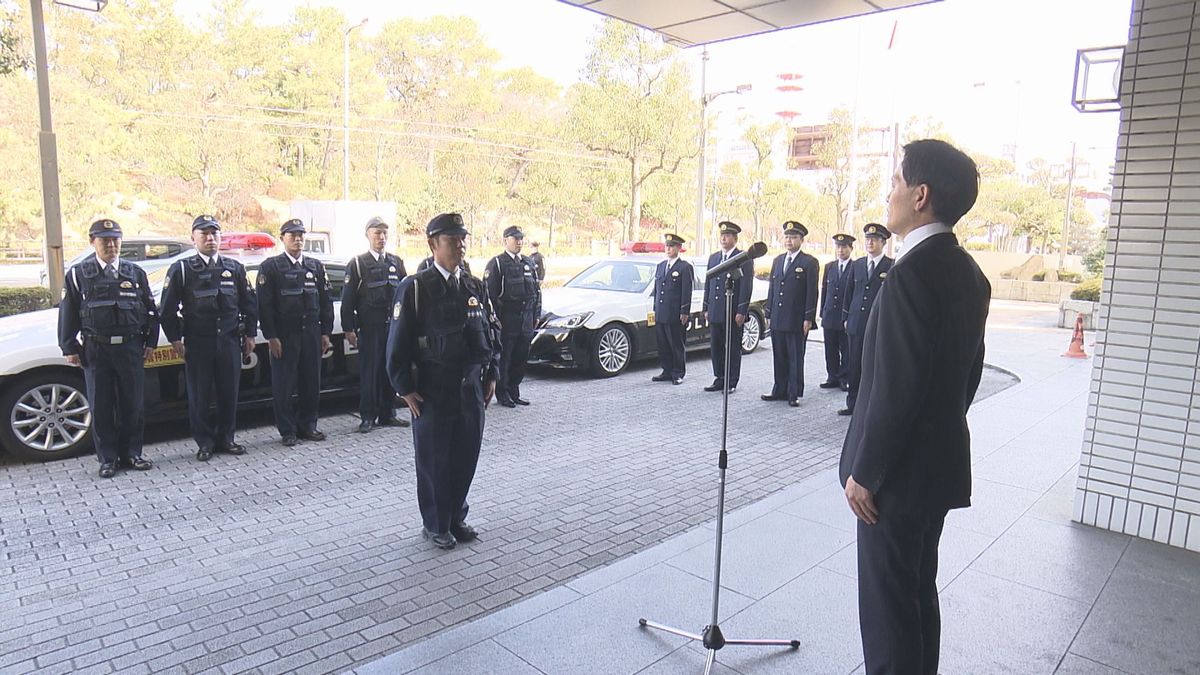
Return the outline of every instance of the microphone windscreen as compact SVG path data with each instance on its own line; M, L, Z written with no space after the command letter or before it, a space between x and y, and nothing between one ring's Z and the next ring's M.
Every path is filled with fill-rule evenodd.
M749 257L754 258L760 257L766 254L768 248L766 244L760 241L754 244L748 249Z

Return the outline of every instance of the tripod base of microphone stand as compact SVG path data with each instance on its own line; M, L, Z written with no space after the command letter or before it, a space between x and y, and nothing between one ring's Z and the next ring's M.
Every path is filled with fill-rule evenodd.
M801 646L799 640L773 639L726 639L718 625L712 625L706 626L701 634L693 633L648 620L640 617L638 621L640 627L655 629L702 643L708 651L708 657L704 671L706 675L710 672L717 651L728 645L750 645L788 647L792 649L797 649Z

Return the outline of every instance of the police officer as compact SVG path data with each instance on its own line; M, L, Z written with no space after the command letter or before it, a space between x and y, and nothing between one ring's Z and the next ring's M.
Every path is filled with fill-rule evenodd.
M466 500L476 468L485 420L484 411L495 392L498 374L499 338L493 325L489 299L483 283L460 269L467 233L460 214L448 213L435 216L427 226L428 243L436 258L433 266L406 278L398 289L387 343L387 369L392 385L412 411L418 502L423 524L423 535L441 550L476 539L476 531L465 522L469 508Z
M242 361L253 352L257 330L257 301L241 262L219 255L220 225L211 215L201 215L192 222L192 238L197 250L197 255L174 262L167 272L160 310L163 332L185 364L189 418L193 436L198 446L197 460L208 461L216 451L241 456L246 449L234 441ZM209 406L215 384L216 425L209 419Z
M848 382L846 407L838 411L839 415L847 416L853 413L860 383L866 322L876 297L893 263L893 259L883 254L884 243L892 235L884 225L869 222L864 228L866 255L852 263L846 294L846 307L843 314L850 347L850 376Z
M434 256L428 256L419 263L416 270L418 273L433 265L434 260ZM461 262L460 267L464 273L470 274L471 270L469 264L465 259Z
M342 294L340 311L342 328L350 345L357 348L360 384L360 423L356 432L367 433L374 428L384 426L409 426L408 421L396 418L395 395L386 373L386 348L388 329L396 290L406 275L403 261L397 256L386 252L389 225L379 217L372 217L365 228L370 250L350 260Z
M303 255L304 225L300 219L290 219L281 226L280 237L285 251L262 262L257 279L261 329L268 342L271 359L272 400L276 425L285 446L293 446L300 440L324 441L327 436L317 428L322 353L329 349L334 317L329 283L324 266L319 260ZM296 405L292 403L293 390L298 392Z
M543 255L540 251L540 245L538 241L531 241L532 252L528 257L534 264L539 282L544 280L546 275L545 260Z
M849 234L837 233L832 238L835 244L836 258L825 265L820 306L820 320L823 331L827 380L819 385L821 389L846 388L849 378L849 350L848 337L845 331L843 314L845 306L846 288L850 275L851 254L855 238Z
M804 225L795 221L786 221L783 226L785 253L776 257L772 265L766 313L771 331L774 366L774 385L770 394L760 396L765 401L786 400L791 407L798 407L804 386L804 363L808 333L816 324L819 264L816 258L800 250L808 231Z
M694 271L690 263L681 259L679 255L685 239L676 234L665 234L664 239L666 259L658 264L655 271L654 304L657 346L661 373L651 378L654 382L669 381L676 385L682 384L686 369L685 339L686 327L690 317Z
M119 224L109 218L95 221L89 228L89 240L96 254L73 266L66 276L65 292L59 311L58 340L63 354L72 366L83 366L87 399L93 418L93 441L100 465L99 474L101 478L112 478L120 466L147 471L153 464L142 456L144 420L144 363L157 345L159 329L158 314L145 272L137 265L118 259L123 235ZM47 410L47 418L55 412Z
M702 309L710 326L710 353L715 379L712 384L704 388L705 391L723 391L725 384L725 373L726 285L731 273L727 272L716 277L706 274L704 299ZM735 392L740 376L742 331L749 309L753 278L753 261L749 260L741 266L742 276L734 282L732 311L733 315L729 348L729 393ZM723 221L718 224L720 235L720 250L711 255L707 264L709 270L741 251L736 247L740 226L730 221Z
M497 399L501 405L510 408L520 405L529 405L529 401L520 396L520 386L525 374L529 350L541 312L541 289L533 261L521 254L524 235L518 227L512 226L504 230L505 251L490 260L485 269L484 277L489 297L500 322L502 351L501 355Z

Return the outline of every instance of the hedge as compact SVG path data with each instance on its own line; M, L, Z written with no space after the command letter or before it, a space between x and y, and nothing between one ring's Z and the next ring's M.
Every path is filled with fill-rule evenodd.
M51 297L48 289L40 287L24 287L20 288L0 288L0 317L51 308Z
M1070 297L1074 300L1083 300L1097 302L1100 300L1101 287L1102 279L1098 277L1083 281L1076 286L1073 290Z

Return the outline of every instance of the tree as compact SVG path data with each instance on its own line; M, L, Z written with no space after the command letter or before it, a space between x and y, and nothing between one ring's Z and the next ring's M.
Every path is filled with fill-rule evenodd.
M834 109L826 126L827 135L825 140L816 144L813 151L819 166L830 171L822 184L821 193L831 198L835 206L839 231L851 226L853 214L866 208L879 199L880 185L879 173L874 166L875 162L865 160L860 153L856 167L853 156L854 149L860 147L863 134L861 128L856 139L850 112L844 109ZM858 186L851 204L851 185L856 182Z
M17 28L17 23L22 17L15 4L9 0L0 0L0 76L6 75L27 69L31 66L31 62L22 39L22 34Z
M624 165L629 186L628 219L622 235L623 240L638 239L642 210L642 191L648 179L658 173L675 173L685 160L698 154L698 109L689 96L690 78L683 64L676 58L677 50L667 45L655 34L619 21L605 20L600 34L593 40L584 71L584 82L572 88L570 95L571 118L575 135L583 140L587 148L620 159Z

